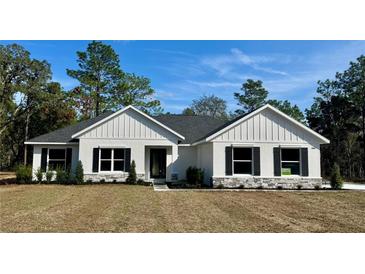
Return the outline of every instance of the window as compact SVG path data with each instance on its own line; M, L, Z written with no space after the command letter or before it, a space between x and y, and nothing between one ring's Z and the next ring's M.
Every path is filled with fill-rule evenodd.
M102 149L100 149L100 171L124 171L125 169L125 149L116 148L114 149L108 148Z
M300 149L296 148L282 148L281 151L281 174L284 175L300 175Z
M61 169L65 169L66 165L66 149L49 149L49 154L48 169L50 170L54 170L59 168Z
M233 173L236 174L252 174L252 148L235 147L237 148L233 148Z

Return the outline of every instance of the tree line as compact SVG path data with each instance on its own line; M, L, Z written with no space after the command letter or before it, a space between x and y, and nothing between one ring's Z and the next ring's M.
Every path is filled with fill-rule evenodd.
M149 78L125 71L121 68L119 56L111 46L98 41L89 42L85 51L76 51L78 69L67 69L67 75L77 80L79 84L71 90L65 90L60 83L52 81L51 65L46 61L34 59L24 47L16 44L0 45L0 169L12 168L17 164L23 162L31 163L31 153L25 155L24 141L37 136L74 123L97 116L105 111L116 110L131 104L152 115L167 114L163 109L159 100L157 100ZM322 174L328 177L333 166L337 162L343 176L350 178L365 178L365 56L360 56L355 62L351 62L348 69L335 75L334 78L318 82L317 94L311 107L302 112L298 106L286 100L269 99L269 93L262 81L249 79L243 83L239 91L233 92L233 96L237 104L237 109L228 113L226 100L213 95L205 95L192 101L191 105L181 112L185 115L206 115L217 119L228 120L249 112L267 103L272 105L297 120L305 124L331 140L330 144L322 147Z

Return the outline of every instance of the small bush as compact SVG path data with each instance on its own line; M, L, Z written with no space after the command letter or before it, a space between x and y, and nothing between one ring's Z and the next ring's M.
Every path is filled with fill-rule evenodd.
M16 182L19 183L31 183L32 181L32 169L30 166L20 165L16 168Z
M134 159L131 163L129 174L126 180L126 183L131 184L136 184L137 180L136 169L136 165Z
M246 187L242 184L241 183L238 187L238 189L244 189Z
M36 179L38 183L41 183L43 180L43 173L41 168L40 167L36 170L35 175Z
M340 168L338 164L336 163L335 163L332 170L331 177L331 182L330 182L332 190L333 189L341 189L343 185L343 180L340 173Z
M187 170L186 171L186 178L188 183L192 185L196 185L199 186L203 184L204 180L204 170L203 170L199 168L189 166Z
M282 190L283 189L282 185L278 185L277 188L278 190Z
M56 182L60 184L68 184L69 182L69 172L66 171L60 168L59 168L57 169L56 170Z
M298 190L301 190L303 186L300 184L298 184L297 187Z
M105 179L101 179L99 182L102 184L104 184L106 182Z
M77 163L77 165L75 171L75 180L77 184L83 184L84 182L84 172L82 162L79 160Z
M320 190L320 185L315 185L314 188L316 190Z
M263 189L263 186L261 185L256 188L258 189Z
M90 179L89 178L86 182L87 184L91 184L93 181Z
M53 171L47 171L45 174L46 181L48 184L51 183L52 179L53 179L54 173Z

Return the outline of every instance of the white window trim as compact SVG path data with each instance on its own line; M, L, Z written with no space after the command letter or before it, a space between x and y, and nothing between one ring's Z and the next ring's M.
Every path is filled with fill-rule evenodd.
M99 149L99 157L98 172L101 173L111 173L116 174L114 173L119 173L121 174L126 173L125 169L126 161L126 148L124 147L102 147L100 148ZM111 149L111 159L101 159L101 150L104 149ZM124 159L114 159L114 149L123 149L124 153ZM111 161L111 170L103 171L101 169L101 163L103 160L106 161ZM114 170L114 160L117 161L123 161L123 170Z
M301 177L302 175L301 166L302 168L302 157L301 152L302 154L300 147L280 147L280 176L289 177ZM282 149L295 149L299 150L299 161L283 161L282 159ZM283 162L286 163L299 163L299 174L283 175L282 172L282 164Z
M254 165L253 156L254 158L253 151L253 147L249 146L245 146L235 145L237 146L232 146L232 176L240 176L244 177L253 176ZM251 160L234 160L234 149L236 148L250 148L251 150ZM251 162L251 173L235 173L234 170L234 163L236 162Z
M51 147L53 148L48 148L47 151L47 160L46 171L54 171L56 170L49 169L49 162L50 160L53 161L64 161L64 166L65 166L64 170L66 170L67 151L67 148L57 148ZM60 149L64 150L65 158L63 159L50 159L49 155L50 154L50 150L55 150L57 149L62 150Z

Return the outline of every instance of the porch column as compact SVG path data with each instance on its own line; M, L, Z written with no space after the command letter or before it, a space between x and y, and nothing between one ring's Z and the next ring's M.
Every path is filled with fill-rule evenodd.
M177 145L173 145L172 148L172 158L171 163L172 167L171 171L172 169L172 173L176 173L176 167L175 169L177 159L178 157L178 147Z

